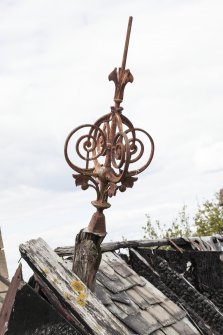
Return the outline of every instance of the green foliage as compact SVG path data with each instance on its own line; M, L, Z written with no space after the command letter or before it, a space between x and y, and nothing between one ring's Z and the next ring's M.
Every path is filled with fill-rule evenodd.
M170 227L167 227L166 223L161 226L159 220L157 220L153 223L148 213L146 216L147 217L147 221L146 225L142 228L144 231L144 238L154 239L165 238L169 238L180 237L182 236L187 237L191 236L192 232L190 228L189 221L189 216L186 211L186 207L185 204L179 212L177 216L173 221Z
M210 201L208 200L204 202L201 206L199 206L194 218L195 222L196 230L196 234L199 236L208 236L212 235L216 233L218 234L222 234L223 232L223 205L222 208L219 204L219 197L217 193L214 200Z
M156 239L160 238L162 234L162 230L160 226L160 222L157 220L156 220L154 225L152 222L149 214L146 214L147 220L146 225L142 227L144 234L143 238L146 239Z
M179 212L178 215L173 221L170 228L168 228L166 233L165 236L165 237L169 238L176 237L183 237L181 236L187 237L191 236L192 233L189 222L189 216L186 211L186 206L185 204Z
M187 209L186 205L184 205L168 228L166 224L161 225L159 220L152 221L149 214L146 215L147 219L146 225L142 228L144 232L144 238L150 239L171 238L177 237L202 236L209 236L215 234L223 234L223 205L222 208L219 204L219 197L217 193L212 201L207 200L201 205L199 205L194 217L194 227L193 232L190 225L190 219L187 213Z

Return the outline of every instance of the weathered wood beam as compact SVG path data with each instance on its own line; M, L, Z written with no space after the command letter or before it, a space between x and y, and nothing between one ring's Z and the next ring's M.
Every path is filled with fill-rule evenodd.
M27 262L32 269L47 285L63 306L65 306L68 312L78 318L82 324L86 326L90 334L99 335L129 335L129 331L111 313L82 282L77 275L68 269L61 258L47 245L45 241L40 238L36 240L32 240L20 245L19 249L22 256ZM70 320L72 324L72 317Z
M102 252L113 251L123 248L135 248L156 247L169 246L173 246L173 243L180 247L185 247L185 248L190 246L190 240L193 241L197 240L199 241L203 239L202 235L201 237L191 237L188 241L182 237L169 239L161 239L147 240L149 239L141 240L133 240L127 241L111 242L103 243L101 246L101 250ZM74 247L68 246L64 246L66 247L59 247L55 249L55 252L60 256L72 256L74 252ZM223 242L223 237L218 237L217 239L222 242Z
M103 243L101 246L101 250L102 252L113 251L123 248L135 248L154 247L158 247L171 245L171 244L170 240L166 239L157 239L155 240L135 240L125 241L113 242ZM74 247L66 246L64 247L59 247L55 249L55 252L60 256L69 256L73 255L74 251ZM174 239L170 239L179 246L182 246L188 244L183 238L172 238Z
M159 239L155 240L133 240L129 241L111 242L105 243L101 245L102 252L113 251L117 250L121 248L135 248L154 247L158 247L171 245L171 243L169 239ZM184 245L187 243L181 238L177 238L179 239L172 239L172 241L173 241L179 245Z
M101 248L100 246L105 236L100 236L96 234L90 232L83 228L76 237L75 245L74 249L73 271L85 284L89 289L93 292L95 288L96 274L98 270L101 260Z

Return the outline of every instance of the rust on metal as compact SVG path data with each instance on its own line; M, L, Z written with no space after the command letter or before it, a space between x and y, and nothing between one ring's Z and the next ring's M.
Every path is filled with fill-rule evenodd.
M13 277L6 296L0 313L0 335L4 335L7 330L7 327L11 312L14 302L17 290L18 290L19 286L23 279L22 276L22 268L20 264Z
M139 128L135 128L130 120L122 114L123 108L120 106L123 100L124 90L127 83L132 83L134 79L129 69L126 69L126 64L132 21L132 16L129 20L123 55L122 64L119 69L115 68L108 77L109 81L113 81L115 85L114 104L111 108L111 112L101 117L93 124L85 124L78 127L71 131L66 140L64 150L65 158L70 167L77 173L73 175L75 180L76 186L80 186L84 191L91 187L95 189L97 197L92 203L97 210L93 216L88 227L89 232L102 236L106 235L105 217L103 211L110 207L108 198L116 195L118 191L123 192L128 188L132 188L137 178L136 176L145 170L150 164L152 160L154 152L154 143L152 137L144 130ZM78 161L84 161L84 166L80 167ZM76 153L77 155L76 160L70 157ZM145 153L145 140L148 148Z

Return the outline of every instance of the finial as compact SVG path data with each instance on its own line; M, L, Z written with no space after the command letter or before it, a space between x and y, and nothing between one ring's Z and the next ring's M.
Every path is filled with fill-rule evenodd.
M135 128L129 119L121 113L123 109L120 105L123 100L125 85L129 82L133 82L133 77L129 69L125 70L132 22L132 16L129 19L125 44L121 68L117 69L115 68L109 76L109 80L115 81L115 94L114 98L115 104L111 109L111 112L98 119L94 124L85 124L74 129L67 137L64 150L65 158L70 167L77 173L73 175L75 180L76 186L80 186L84 191L91 187L96 191L96 199L92 202L93 206L97 209L88 226L87 231L100 236L106 236L105 218L103 211L111 206L107 199L116 195L118 191L123 192L128 188L132 188L137 179L136 176L142 172L148 167L152 160L154 152L154 143L152 137L144 130L139 128ZM75 148L76 158L70 158L74 153L73 148ZM85 162L83 167L78 166L80 161ZM146 144L147 151L143 152Z
M124 49L121 68L117 71L117 67L110 73L109 77L109 81L114 81L115 85L115 94L114 98L116 111L120 108L120 105L123 100L124 92L125 87L128 82L132 83L134 79L130 71L131 70L125 69L126 65L128 50L129 43L131 30L133 18L130 15L129 19Z

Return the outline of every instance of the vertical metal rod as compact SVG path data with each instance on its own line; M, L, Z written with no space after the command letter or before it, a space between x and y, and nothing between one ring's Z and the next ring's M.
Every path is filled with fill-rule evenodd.
M122 64L121 68L124 69L125 69L127 57L129 42L131 30L132 22L133 18L131 15L129 18L127 31L125 43L123 55Z

